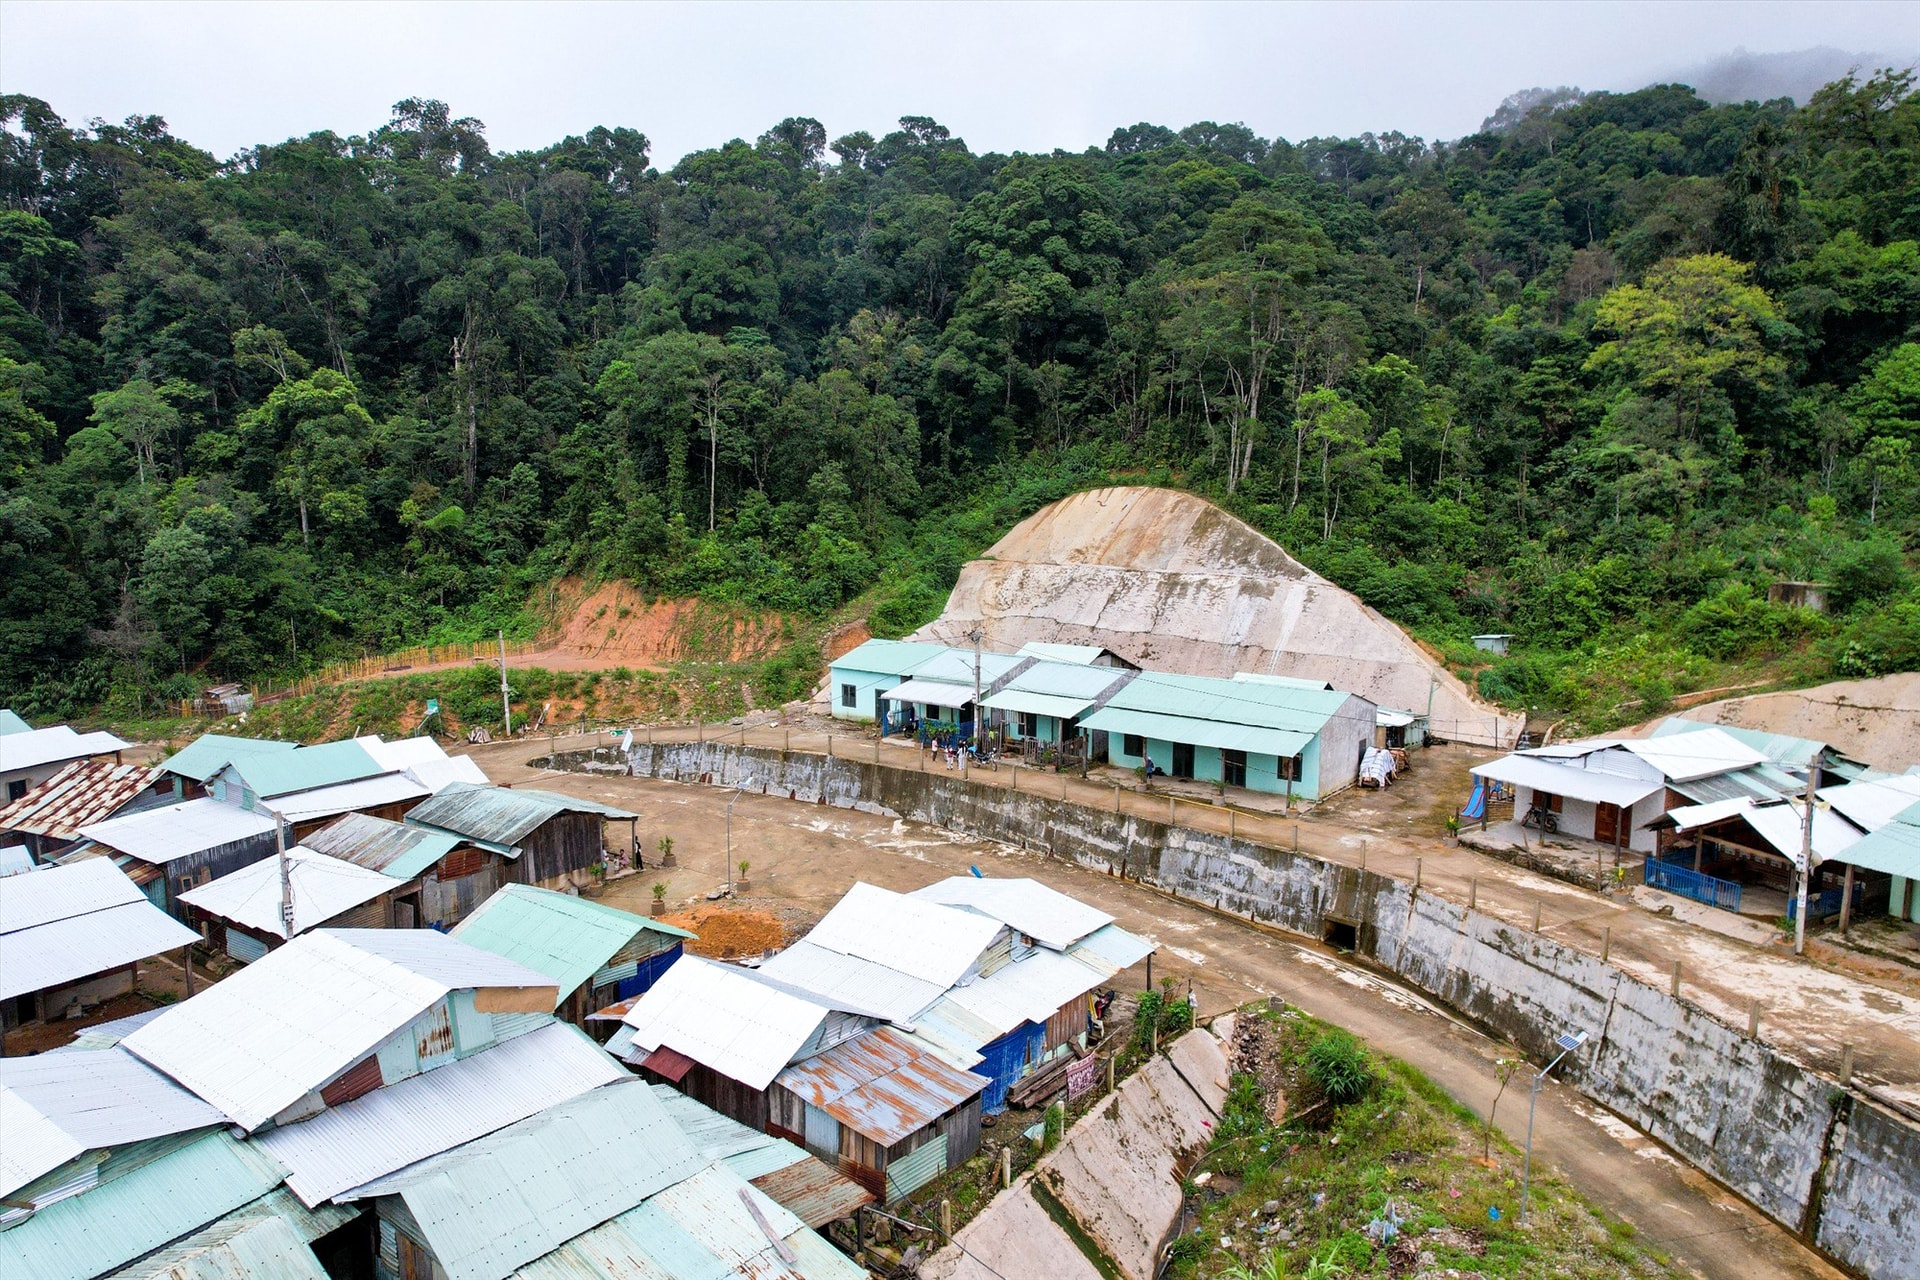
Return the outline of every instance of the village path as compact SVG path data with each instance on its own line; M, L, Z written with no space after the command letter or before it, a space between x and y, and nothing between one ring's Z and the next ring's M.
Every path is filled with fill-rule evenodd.
M1203 1017L1273 993L1415 1065L1461 1102L1484 1114L1497 1088L1492 1063L1513 1051L1406 991L1309 943L1297 943L1070 863L900 820L711 787L615 776L548 772L527 765L534 744L525 741L478 748L472 754L491 778L503 784L538 786L631 809L641 815L638 834L650 853L660 836L672 836L679 866L670 872L649 868L608 885L603 902L644 912L653 882L665 882L671 903L696 902L723 883L729 857L726 806L732 799L731 860L749 859L753 892L744 904L800 920L818 918L858 879L905 892L976 865L1001 875L1030 875L1104 909L1125 926L1161 944L1155 970L1194 985ZM1574 1091L1551 1084L1541 1095L1534 1150L1591 1199L1634 1227L1639 1236L1707 1280L1757 1280L1774 1277L1838 1280L1841 1273L1725 1189ZM1502 1132L1524 1141L1524 1094L1509 1097L1497 1116ZM1137 970L1120 980L1133 988L1145 983Z

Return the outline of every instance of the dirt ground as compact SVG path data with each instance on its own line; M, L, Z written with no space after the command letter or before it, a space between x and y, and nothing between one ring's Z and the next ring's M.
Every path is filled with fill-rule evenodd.
M1314 946L1240 924L1132 884L1046 856L881 816L702 786L623 777L549 773L524 763L539 753L524 742L478 748L472 754L495 781L548 788L636 810L644 847L670 834L681 866L666 872L652 866L609 887L606 901L642 910L653 881L667 881L669 902L693 907L724 882L728 840L723 810L732 798L732 858L751 858L753 894L744 905L804 919L824 913L857 879L905 892L976 865L992 875L1032 875L1103 909L1160 945L1152 977L1172 976L1183 990L1190 981L1205 1015L1276 993L1419 1067L1461 1101L1483 1113L1496 1087L1492 1063L1511 1049L1476 1032L1417 996ZM1586 1193L1699 1274L1718 1280L1754 1280L1759 1276L1837 1277L1837 1273L1742 1202L1617 1119L1572 1093L1551 1085L1542 1095L1534 1145ZM1443 870L1461 889L1475 866L1486 871L1480 902L1514 918L1530 914L1532 900L1554 904L1542 928L1579 931L1598 913L1668 931L1643 944L1652 953L1693 931L1481 856L1406 837L1407 818L1382 810L1374 820L1404 829L1391 840L1319 818L1303 823L1302 843L1358 851L1370 840L1369 857L1410 874L1414 848L1428 857L1428 884ZM1123 990L1141 990L1148 977L1144 963L1115 982ZM1615 960L1623 960L1621 938L1637 936L1634 926L1616 927ZM1514 1136L1516 1120L1502 1107L1502 1128ZM1910 1048L1908 1072L1920 1072Z
M804 927L795 930L773 913L734 903L715 903L661 916L661 922L696 933L697 938L686 944L686 950L698 955L729 960L760 956L779 949L797 932L804 932ZM629 899L607 903L629 910L635 909ZM617 897L630 899L630 893Z

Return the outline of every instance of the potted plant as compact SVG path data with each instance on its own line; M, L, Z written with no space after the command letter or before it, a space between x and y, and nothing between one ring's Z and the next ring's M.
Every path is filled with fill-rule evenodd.
M589 895L597 897L604 889L604 885L607 869L605 861L598 863L590 864L587 869L591 880Z
M664 836L659 839L657 847L661 855L661 861L660 865L664 868L672 868L677 866L677 861L673 851L674 841L670 836Z
M748 860L742 859L738 864L738 876L735 883L736 892L746 892L750 890L748 875L750 864Z
M656 882L651 886L652 898L650 909L650 915L657 918L666 914L665 896L669 887L666 882Z
M1461 825L1458 815L1450 814L1445 818L1446 844L1451 847L1458 845Z

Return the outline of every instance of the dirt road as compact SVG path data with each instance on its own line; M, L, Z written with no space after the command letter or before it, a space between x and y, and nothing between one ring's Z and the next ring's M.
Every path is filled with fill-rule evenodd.
M1165 898L1149 890L1037 854L960 838L937 828L753 794L625 777L541 773L523 763L538 750L523 742L478 749L474 756L495 781L550 788L641 812L640 835L649 850L661 835L672 836L681 866L669 873L649 868L608 887L606 902L643 911L651 883L663 879L674 904L697 901L724 881L727 861L750 860L754 895L747 901L799 920L823 913L857 879L905 891L977 865L992 875L1030 875L1105 909L1123 925L1161 943L1154 970L1194 982L1204 1015L1275 993L1420 1068L1457 1098L1483 1114L1495 1091L1492 1062L1512 1051L1393 984L1343 962L1333 954ZM1802 1277L1838 1280L1840 1274L1760 1214L1614 1117L1569 1091L1550 1084L1541 1097L1534 1139L1536 1154L1559 1169L1587 1195L1700 1276L1718 1280ZM1524 1140L1524 1093L1510 1096L1499 1111L1500 1128L1517 1141ZM733 801L730 837L724 809Z

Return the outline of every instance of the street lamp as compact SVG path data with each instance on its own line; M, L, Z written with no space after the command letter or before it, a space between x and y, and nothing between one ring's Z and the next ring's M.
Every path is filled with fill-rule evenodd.
M736 784L735 793L725 807L726 843L725 865L727 881L727 897L732 898L734 884L732 872L733 862L731 855L731 814L733 806L744 793L744 788L752 784L752 778L747 778Z
M1526 1148L1523 1170L1523 1186L1519 1222L1524 1226L1526 1222L1530 1184L1531 1157L1534 1115L1537 1098L1547 1076L1561 1060L1587 1043L1589 1038L1588 1033L1583 1030L1559 1035L1554 1042L1560 1051L1549 1063L1534 1074L1530 1090Z

